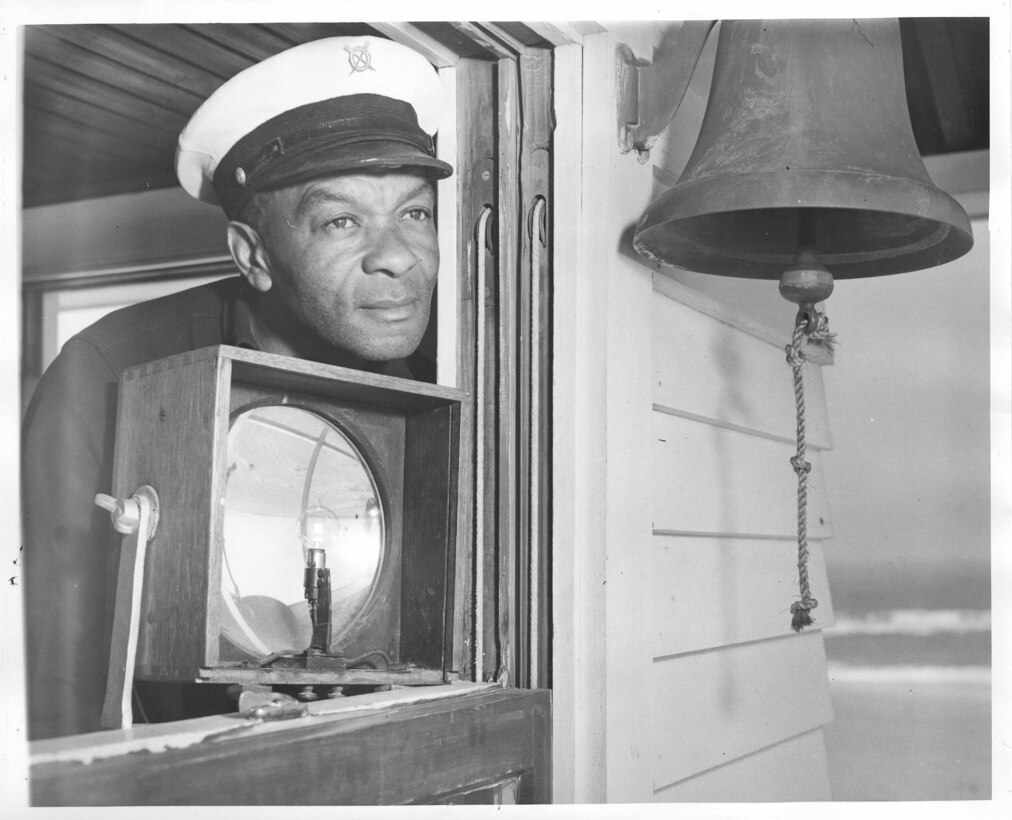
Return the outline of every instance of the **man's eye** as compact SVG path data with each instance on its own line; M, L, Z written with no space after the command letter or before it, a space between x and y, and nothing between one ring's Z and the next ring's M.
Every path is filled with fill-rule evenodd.
M340 216L330 220L326 223L328 227L339 229L348 229L355 226L355 220L349 216Z
M422 207L409 209L405 214L407 219L417 221L426 221L430 219L432 215L429 209Z

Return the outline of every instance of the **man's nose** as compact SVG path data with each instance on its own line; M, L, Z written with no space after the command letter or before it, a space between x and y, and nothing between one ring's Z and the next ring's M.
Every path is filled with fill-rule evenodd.
M395 224L374 229L369 239L369 247L363 259L363 268L366 273L380 273L396 277L404 274L417 264L418 258L411 245L401 233L399 226Z

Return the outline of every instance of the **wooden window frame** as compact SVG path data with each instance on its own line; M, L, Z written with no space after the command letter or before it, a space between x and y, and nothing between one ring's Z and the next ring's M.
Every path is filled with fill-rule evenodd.
M472 395L472 408L463 412L461 449L476 456L461 470L454 617L454 664L462 677L476 680L451 695L441 713L470 714L478 697L498 703L468 730L488 739L470 751L488 755L484 774L439 793L419 792L417 798L450 800L480 787L499 795L504 778L517 778L517 797L523 802L551 802L551 716L549 692L526 690L551 684L550 604L551 478L551 306L552 40L535 29L455 22L454 26L482 56L460 57L413 25L376 24L381 33L421 50L440 71L444 95L456 111L456 129L443 129L438 154L455 165L455 175L439 187L439 225L442 259L437 296L437 382L463 388ZM41 782L58 791L78 767L60 752L69 740L91 749L87 736L34 743L33 790ZM492 730L504 736L522 735L524 744L509 752L511 762L498 765L495 749L502 745ZM393 696L385 713L387 720L409 713L427 719L416 707L403 707L404 694ZM479 499L491 501L484 509L482 542L475 544L475 512ZM477 237L475 227L486 207L493 211L487 236ZM437 722L424 728L422 736L440 736L451 724ZM477 272L479 257L488 274L484 293L478 293ZM489 447L481 476L476 474L478 444ZM515 713L508 726L495 727L497 711ZM95 798L108 804L120 777L112 776L109 791ZM132 793L132 800L159 799L154 792ZM478 321L484 324L485 349L478 349ZM327 798L327 802L355 802L355 795ZM310 790L300 802L325 802ZM478 356L484 361L482 385L477 384ZM43 763L49 743L58 760ZM296 763L271 757L287 771ZM302 736L294 728L281 734L296 740ZM474 429L480 405L483 428ZM143 772L162 768L149 761ZM476 573L476 556L480 556L483 572Z

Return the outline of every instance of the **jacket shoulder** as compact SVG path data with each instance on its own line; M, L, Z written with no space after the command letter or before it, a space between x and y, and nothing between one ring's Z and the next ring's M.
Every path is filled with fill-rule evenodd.
M228 308L238 295L242 279L235 276L115 310L76 335L71 341L87 343L98 351L117 375L128 367L189 350L221 343L225 340Z

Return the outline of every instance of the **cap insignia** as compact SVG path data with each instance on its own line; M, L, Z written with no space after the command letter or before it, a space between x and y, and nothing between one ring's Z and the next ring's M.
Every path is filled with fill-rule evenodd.
M362 72L369 70L375 70L371 64L372 60L371 55L368 50L368 43L361 46L351 47L345 46L345 50L349 55L349 64L351 67L351 73Z

